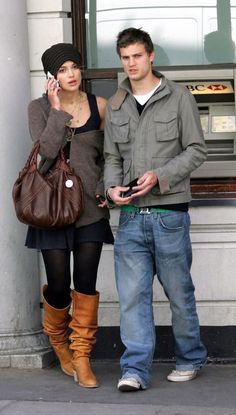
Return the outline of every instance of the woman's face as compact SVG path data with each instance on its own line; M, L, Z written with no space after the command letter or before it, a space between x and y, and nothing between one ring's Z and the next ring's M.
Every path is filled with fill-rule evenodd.
M63 63L63 64L59 69L57 73L56 78L59 82L61 88L67 91L73 91L78 90L81 83L81 72L79 66L75 62L71 61L67 61Z

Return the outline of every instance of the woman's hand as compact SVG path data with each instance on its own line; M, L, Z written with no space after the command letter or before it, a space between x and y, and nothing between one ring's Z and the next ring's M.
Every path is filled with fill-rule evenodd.
M107 202L104 196L97 194L96 196L98 207L102 208L107 207Z
M48 99L51 105L51 107L57 110L60 110L61 108L60 99L58 93L60 91L60 87L58 82L54 77L46 81L45 86L46 92L47 90Z

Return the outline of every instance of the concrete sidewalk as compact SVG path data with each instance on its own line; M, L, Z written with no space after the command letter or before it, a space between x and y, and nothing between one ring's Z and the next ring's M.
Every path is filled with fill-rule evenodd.
M116 387L117 381L120 375L119 362L104 361L93 363L93 367L100 381L100 387L96 389L88 389L80 387L74 383L73 379L63 374L58 366L46 369L34 369L30 370L16 369L0 369L0 415L7 415L70 415L118 415L122 414L131 415L236 415L236 364L207 364L195 380L181 383L173 383L166 381L166 376L173 367L169 364L153 363L153 382L151 388L144 391L124 393L119 392Z

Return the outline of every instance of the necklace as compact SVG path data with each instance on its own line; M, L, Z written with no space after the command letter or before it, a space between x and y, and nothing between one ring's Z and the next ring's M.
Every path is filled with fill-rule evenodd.
M81 112L83 109L83 102L84 104L87 100L87 96L85 95L84 97L82 93L81 93L78 95L84 98L77 100L76 100L71 109L68 107L72 105L70 104L66 106L66 107L62 105L62 109L72 115L73 118L69 121L66 125L70 127L77 127L80 121L80 116Z
M67 133L65 138L67 142L71 142L75 134L75 132L76 128L71 127L68 125L69 123L66 124L68 128L67 131Z

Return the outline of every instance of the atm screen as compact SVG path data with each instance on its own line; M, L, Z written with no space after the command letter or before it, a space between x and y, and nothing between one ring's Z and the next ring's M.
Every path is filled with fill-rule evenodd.
M224 133L231 132L236 132L236 125L235 116L233 115L219 115L215 116L212 116L212 132L215 133L221 133L226 132Z

